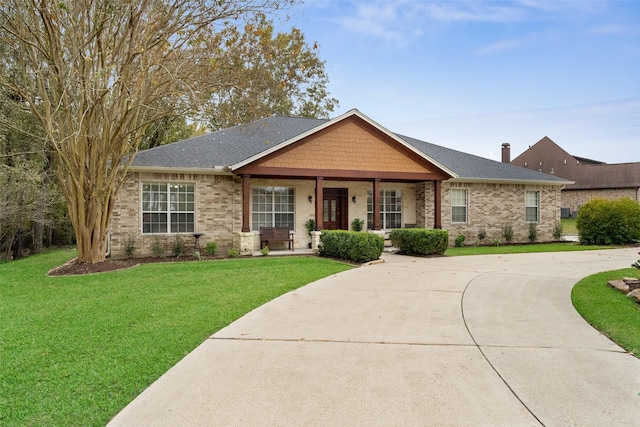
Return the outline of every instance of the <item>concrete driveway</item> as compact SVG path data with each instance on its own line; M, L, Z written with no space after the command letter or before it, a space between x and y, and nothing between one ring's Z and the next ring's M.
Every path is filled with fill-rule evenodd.
M135 399L109 425L116 426L541 426L640 426L640 360L628 354L591 327L575 311L569 298L572 287L580 278L601 271L628 267L637 257L637 249L580 252L440 258L417 258L384 254L384 263L354 269L316 282L267 303L212 336Z

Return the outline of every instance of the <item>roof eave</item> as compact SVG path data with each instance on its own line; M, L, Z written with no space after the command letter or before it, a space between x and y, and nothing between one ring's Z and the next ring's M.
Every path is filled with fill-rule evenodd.
M178 167L165 167L149 166L130 166L128 170L131 172L140 172L163 173L186 173L193 174L216 175L234 175L227 166L218 166L211 168Z
M459 177L446 180L445 182L475 183L505 184L545 185L562 186L570 185L574 183L573 181L539 180L510 179L490 178L471 178Z

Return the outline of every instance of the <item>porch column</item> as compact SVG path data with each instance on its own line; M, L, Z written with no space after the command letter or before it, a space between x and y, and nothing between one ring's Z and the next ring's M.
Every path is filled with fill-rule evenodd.
M373 184L373 230L381 230L380 215L380 200L381 183L381 179L374 179Z
M434 183L434 229L442 229L442 214L441 210L442 206L441 193L441 181L437 179Z
M316 231L322 231L324 227L323 224L323 177L316 177L315 209Z
M251 175L242 175L242 232L250 232L250 206L251 184Z

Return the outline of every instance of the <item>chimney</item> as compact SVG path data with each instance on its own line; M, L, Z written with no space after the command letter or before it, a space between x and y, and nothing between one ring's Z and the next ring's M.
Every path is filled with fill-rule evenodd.
M502 146L502 163L510 163L510 144L508 143L503 143Z

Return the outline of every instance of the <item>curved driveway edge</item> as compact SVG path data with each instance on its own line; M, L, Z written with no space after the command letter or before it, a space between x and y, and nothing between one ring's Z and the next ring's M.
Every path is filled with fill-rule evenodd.
M162 426L189 425L330 426L334 425L425 426L640 426L640 362L589 326L574 309L570 300L571 288L580 278L601 271L629 267L637 257L635 249L578 252L431 258L384 255L385 263L354 269L318 281L269 302L213 335L137 397L113 419L109 426Z

